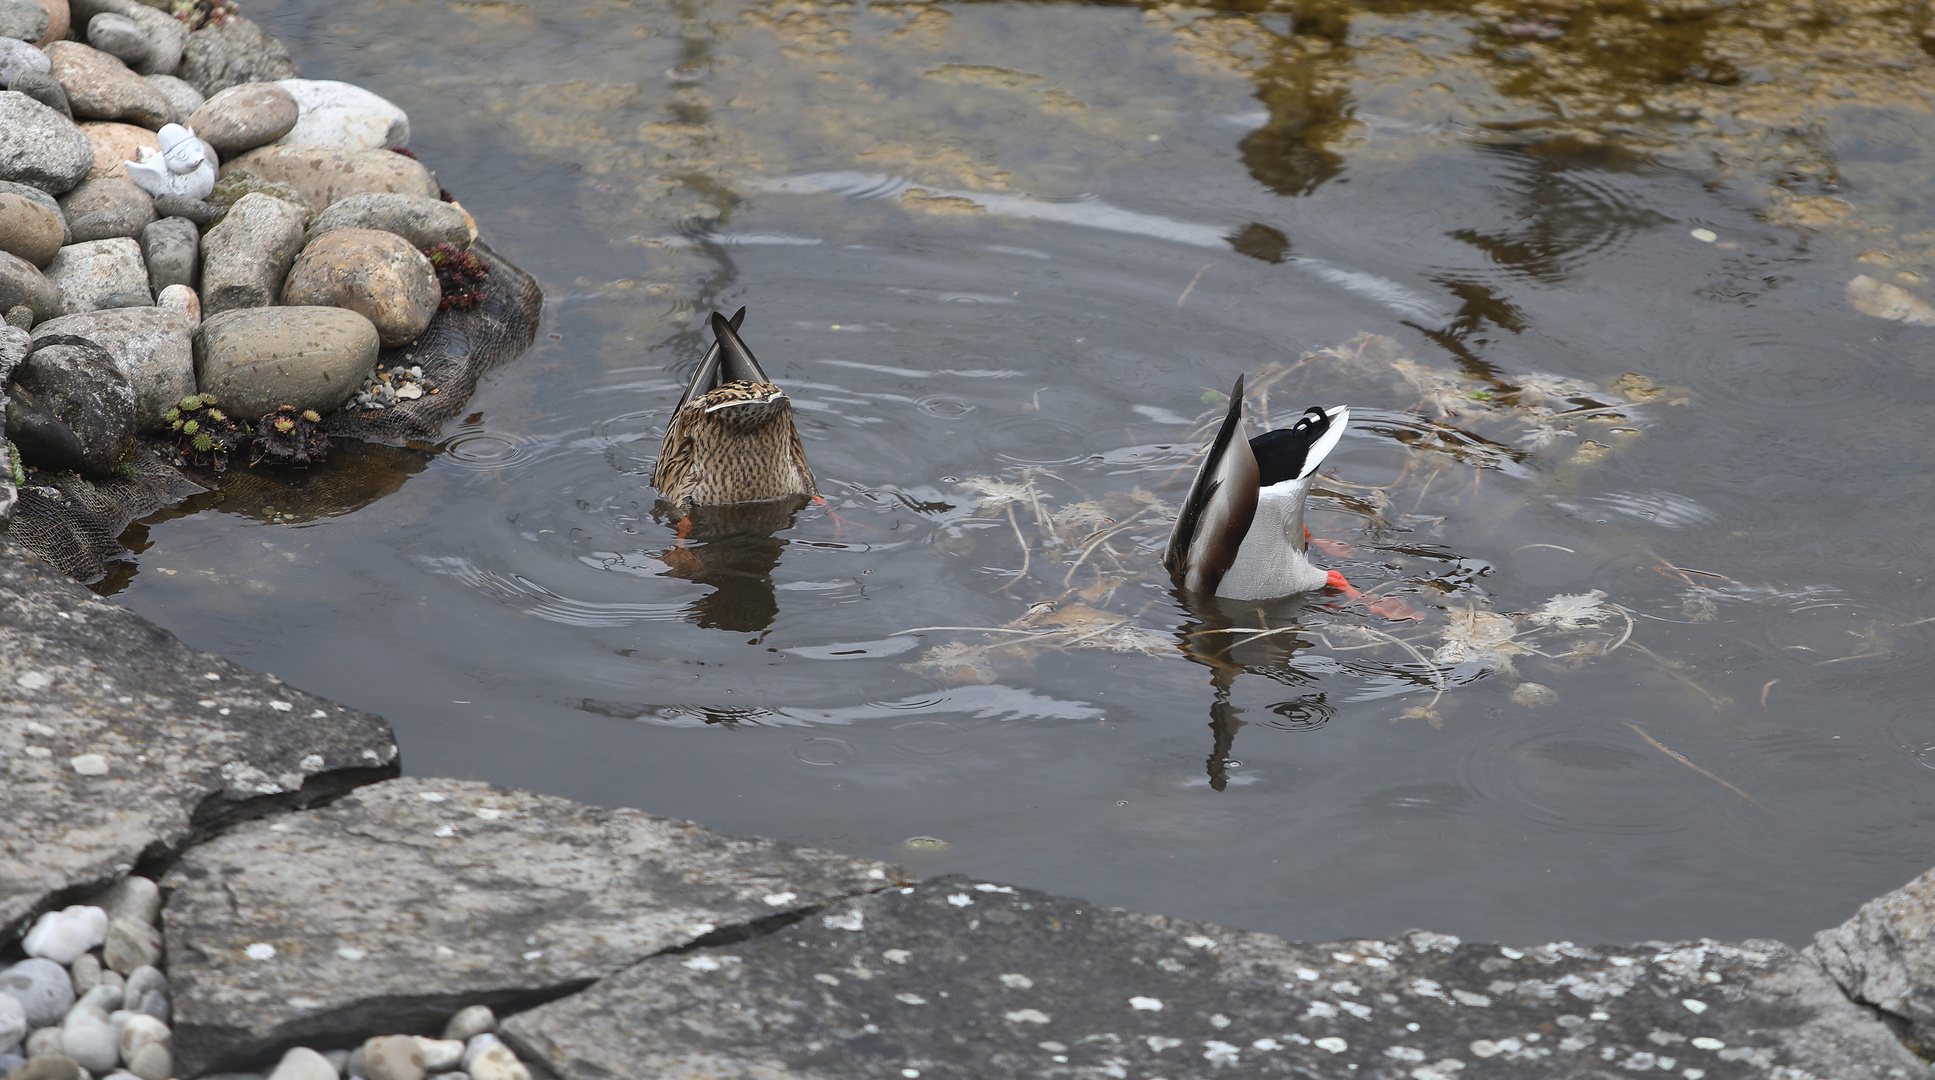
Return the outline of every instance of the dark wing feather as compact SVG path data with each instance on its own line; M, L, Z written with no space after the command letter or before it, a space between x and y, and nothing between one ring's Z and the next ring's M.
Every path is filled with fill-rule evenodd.
M1232 564L1254 517L1259 490L1258 467L1248 441L1236 437L1241 430L1244 380L1239 376L1232 392L1230 408L1206 454L1176 522L1163 562L1177 584L1192 592L1211 593Z
M715 341L708 349L701 362L695 370L677 408L682 409L696 399L703 396L724 380L718 378L721 347L715 336ZM728 321L728 325L735 330L742 325L747 309L743 305Z
M753 355L736 333L735 328L715 312L711 321L715 335L722 350L720 360L722 382L741 381L758 384L771 384L769 380Z

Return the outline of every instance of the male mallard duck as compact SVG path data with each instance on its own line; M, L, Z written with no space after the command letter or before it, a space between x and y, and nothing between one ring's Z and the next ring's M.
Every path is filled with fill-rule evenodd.
M1191 592L1245 600L1269 599L1330 586L1352 591L1340 572L1318 569L1307 557L1308 534L1304 526L1305 501L1319 466L1340 439L1350 417L1347 406L1308 409L1291 427L1266 432L1251 439L1242 438L1244 381L1239 377L1231 394L1230 409L1209 448L1174 527L1163 563L1179 586Z
M650 482L678 509L817 496L816 486L793 422L790 400L768 377L736 332L746 312L742 307L729 321L714 311L709 322L716 339L697 368L670 423Z

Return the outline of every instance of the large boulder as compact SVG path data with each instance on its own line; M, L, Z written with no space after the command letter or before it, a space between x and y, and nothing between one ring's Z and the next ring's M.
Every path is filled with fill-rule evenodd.
M107 308L153 305L153 298L138 242L127 236L64 245L45 269L46 278L61 289L60 314L70 314Z
M268 306L276 302L289 269L302 247L304 221L307 215L303 207L266 195L252 192L238 200L219 224L204 234L201 296L205 316L243 308Z
M466 215L454 204L416 195L380 192L348 196L336 202L313 218L309 228L310 237L335 229L377 229L397 234L418 249L427 249L441 243L461 249L468 247L472 240Z
M23 194L0 190L0 251L14 255L36 266L45 266L64 243L64 219L57 206L51 209L45 204Z
M137 237L154 218L153 198L124 175L88 179L61 197L60 204L68 225L72 243L123 237Z
M111 475L134 450L137 398L128 379L105 349L91 340L70 335L45 335L35 340L32 352L16 372L7 411L7 435L27 464L51 471L74 471L90 477Z
M375 327L361 314L334 307L273 307L229 311L205 317L194 339L197 383L201 390L215 395L230 414L243 417L258 417L284 405L327 413L341 406L372 371L381 344Z
M405 239L391 232L366 229L340 229L322 233L308 244L294 262L282 290L282 304L296 306L334 306L358 312L373 322L385 347L395 347L416 340L438 311L441 294L436 272L427 258Z
M86 338L104 348L136 394L135 417L138 430L157 431L168 426L164 414L196 389L192 339L199 320L185 311L156 307L134 307L82 313L53 319L34 327L35 341L67 336Z
M121 120L157 129L172 120L173 110L165 98L117 58L78 42L58 41L48 47L53 75L65 89L72 114L79 119Z
M332 147L279 143L258 148L226 162L221 170L224 177L238 170L289 186L299 193L312 210L320 211L349 196L369 192L393 192L431 198L437 197L439 189L426 168L413 159L384 150L349 150Z
M175 1050L183 1074L268 1061L291 1044L342 1045L377 1032L436 1033L465 1004L526 1001L604 977L655 954L745 932L892 882L889 866L833 853L720 835L690 823L627 809L608 809L461 780L406 778L363 789L327 808L237 829L187 855L165 878L168 974L175 991ZM649 1077L650 1071L623 1070L614 1075Z
M0 311L10 311L19 306L24 306L32 310L36 322L51 318L61 313L61 288L32 264L10 253L0 251Z
M8 134L0 143L0 180L28 184L55 195L67 191L86 177L94 161L93 145L71 119L23 93L0 91L0 130Z
M408 117L402 109L377 94L353 84L330 80L284 79L276 84L290 94L299 107L299 117L294 127L279 140L284 143L334 146L346 149L384 149L407 146L411 135Z
M175 73L205 96L212 96L229 87L248 82L271 82L281 79L298 77L300 73L283 45L253 22L243 18L231 17L219 26L211 24L191 33L183 52L181 64Z
M287 90L275 83L253 82L229 87L211 96L185 123L225 158L277 141L294 127L299 115L299 105Z

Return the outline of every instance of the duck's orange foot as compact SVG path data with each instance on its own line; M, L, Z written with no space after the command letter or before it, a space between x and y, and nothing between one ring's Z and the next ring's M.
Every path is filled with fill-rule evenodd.
M1351 585L1341 572L1336 570L1330 570L1327 575L1326 587L1340 591L1347 597L1354 599L1362 596L1361 592Z
M693 523L689 517L683 517L677 524L677 531L676 548L684 548Z
M1391 621L1424 621L1427 617L1423 610L1401 597L1393 595L1386 595L1369 602L1365 606L1371 612Z

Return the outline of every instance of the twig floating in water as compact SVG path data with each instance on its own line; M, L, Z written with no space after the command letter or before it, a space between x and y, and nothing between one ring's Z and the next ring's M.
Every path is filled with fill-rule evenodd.
M1781 816L1737 786L1694 763L1683 755L1661 743L1635 724L1628 723L1627 726L1641 736L1647 743L1674 760L1735 793L1763 812L1778 820Z

